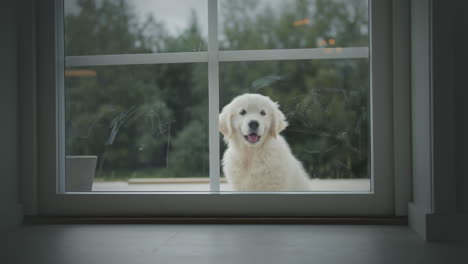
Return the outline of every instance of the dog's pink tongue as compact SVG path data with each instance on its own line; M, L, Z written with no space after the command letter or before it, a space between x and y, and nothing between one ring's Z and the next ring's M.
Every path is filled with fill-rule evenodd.
M253 133L254 134L249 134L248 137L249 141L252 142L257 142L259 138L259 137L258 135Z

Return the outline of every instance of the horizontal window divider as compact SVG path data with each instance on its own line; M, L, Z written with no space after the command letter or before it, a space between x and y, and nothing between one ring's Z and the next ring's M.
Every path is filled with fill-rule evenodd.
M338 47L334 48L289 49L253 50L219 51L219 62L249 61L264 61L287 60L329 59L346 59L369 58L369 47L355 47L343 48ZM67 56L64 63L67 67L90 66L124 65L143 64L189 63L208 62L208 52L179 52L177 53L161 53L139 54L92 55L80 56Z
M208 62L208 52L180 52L176 53L160 53L138 54L126 54L104 55L69 56L66 57L65 61L65 65L69 67L78 66L100 66L117 65L152 64L182 63L187 63Z
M262 50L251 50L229 51L221 51L219 55L219 59L221 62L242 61L257 61L280 60L296 60L319 59L340 59L363 58L369 58L369 49L366 47L355 47L345 48L337 47L335 48L321 48L299 49L284 49Z

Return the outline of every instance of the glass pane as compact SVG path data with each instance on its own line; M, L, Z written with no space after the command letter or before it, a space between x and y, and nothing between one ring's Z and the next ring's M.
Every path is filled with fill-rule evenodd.
M219 32L220 50L282 49L311 48L362 47L368 47L368 0L362 0L240 0L220 0L219 15Z
M66 56L90 55L151 53L164 52L180 52L207 51L207 0L181 0L175 1L153 0L104 0L100 1L90 0L65 0L65 52Z
M208 132L208 108L207 63L192 64L144 65L89 67L70 67L65 70L66 118L66 191L209 191Z
M293 154L302 164L310 179L310 185L302 190L321 191L370 191L370 177L369 94L369 66L368 59L338 59L331 60L264 61L260 62L224 62L220 64L220 107L228 104L237 96L247 93L254 93L268 96L280 105L279 109L285 116L289 125L282 133ZM243 135L246 140L238 139L240 143L230 142L230 146L252 146L249 135L251 129L245 129L234 120L230 120L233 128ZM250 108L260 103L257 98L242 103L242 109L235 109L231 114L248 116ZM246 172L244 176L264 165L272 155L277 155L273 152L265 154ZM245 153L249 153L246 163L253 162L263 146L257 144ZM248 117L246 121L257 120L265 123L264 128L271 130L273 122L253 113L255 117ZM266 131L258 138L256 134L252 140L259 143L271 141L271 135ZM228 177L229 184L221 185L222 191L239 190ZM280 169L290 165L283 159L278 161ZM225 153L226 145L222 142L221 153ZM294 171L285 171L289 178ZM270 184L269 179L263 183ZM263 110L270 111L268 106ZM246 108L248 113L242 111ZM226 156L223 162L226 164ZM241 164L237 168L245 166Z

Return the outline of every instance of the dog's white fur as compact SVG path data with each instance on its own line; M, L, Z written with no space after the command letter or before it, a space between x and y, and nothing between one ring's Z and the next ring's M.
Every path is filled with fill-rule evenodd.
M224 154L222 162L224 174L235 191L308 191L310 182L309 178L302 165L292 154L287 142L279 133L286 128L288 124L283 113L279 109L279 105L268 97L258 94L243 94L233 99L231 103L225 106L219 116L219 128L228 147ZM249 122L258 120L258 128L255 133L261 138L255 143L248 141L246 137L250 132Z

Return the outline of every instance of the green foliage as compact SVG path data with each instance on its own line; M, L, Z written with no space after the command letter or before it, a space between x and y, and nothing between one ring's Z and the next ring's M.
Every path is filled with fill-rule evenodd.
M198 120L194 120L185 127L178 135L175 139L173 145L174 150L169 159L169 167L173 167L174 176L179 177L207 177L209 168L208 151L208 136L207 132L208 128L207 123L203 124Z
M179 177L208 176L208 90L206 63L111 66L67 68L66 87L66 152L70 155L98 155L98 176L109 179L114 177ZM311 177L334 178L368 177L369 121L369 65L367 59L338 59L332 60L263 61L259 62L220 62L220 102L221 108L237 95L247 92L262 93L279 102L291 125L283 132L295 155L301 160ZM338 52L337 47L351 47L368 46L367 19L367 0L314 0L284 1L279 9L255 0L230 1L222 0L220 9L222 18L220 50L328 47ZM188 27L177 35L171 35L164 23L151 16L141 21L135 14L129 0L78 0L78 12L67 14L65 24L66 28L65 47L67 55L140 53L206 50L207 45L199 26L199 19L193 11ZM84 70L89 74L76 74Z

